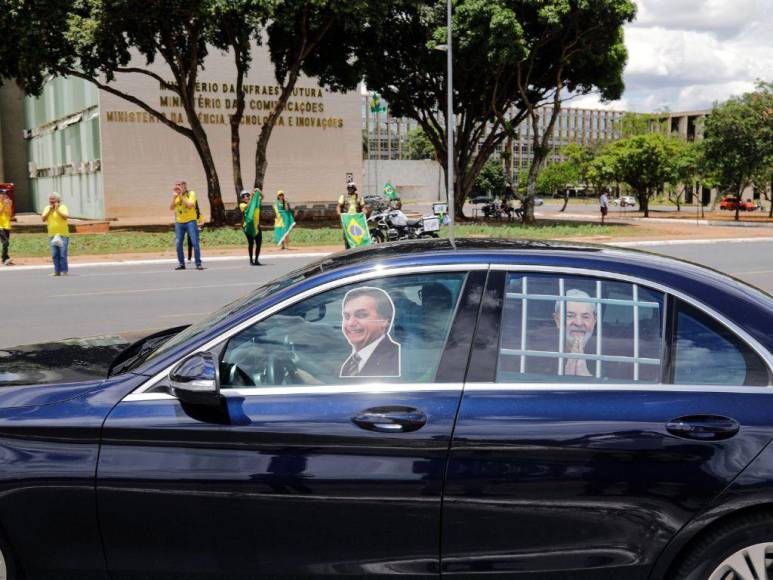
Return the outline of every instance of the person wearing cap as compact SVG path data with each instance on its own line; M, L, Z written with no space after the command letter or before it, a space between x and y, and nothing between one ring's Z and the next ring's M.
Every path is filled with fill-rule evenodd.
M240 201L239 208L242 212L243 218L242 228L248 243L248 253L251 265L261 265L259 261L259 256L262 244L262 233L260 229L260 205L262 201L262 192L256 188L253 193L243 189L240 195ZM251 200L254 195L258 195L258 200L250 222L246 212Z
M197 200L195 191L188 191L186 181L180 180L175 184L169 209L175 212L175 228L177 257L179 263L175 270L186 270L183 248L184 237L187 233L193 244L194 254L197 270L203 270L198 231L196 204Z
M0 244L2 244L2 264L7 266L14 265L9 256L9 249L11 230L12 204L10 197L7 194L5 189L0 189Z
M68 263L69 229L68 222L69 214L68 209L65 205L61 203L61 195L56 192L52 192L49 197L49 204L45 209L41 215L42 221L47 223L47 229L54 268L53 276L68 275Z
M337 209L337 213L339 216L344 213L357 213L364 212L367 206L357 192L357 188L355 183L352 182L347 185L347 193L340 196L338 200ZM350 247L344 231L343 234L343 239L346 250Z

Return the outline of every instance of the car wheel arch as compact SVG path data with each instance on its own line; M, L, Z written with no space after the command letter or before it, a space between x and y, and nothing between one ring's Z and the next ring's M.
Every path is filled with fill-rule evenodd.
M706 515L697 518L704 521L692 526L688 524L686 528L694 528L690 530L684 529L678 533L675 539L678 545L674 546L674 539L669 545L661 556L650 576L650 580L672 579L675 575L686 558L708 537L722 528L733 526L737 522L752 517L773 519L773 498L768 498L765 502L754 505L746 505L728 512L723 509L715 513L715 517L706 522ZM668 555L664 562L664 554L672 550L673 554Z

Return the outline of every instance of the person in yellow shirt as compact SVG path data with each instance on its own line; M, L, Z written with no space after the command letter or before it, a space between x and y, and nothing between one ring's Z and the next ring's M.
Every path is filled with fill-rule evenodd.
M347 193L340 196L336 207L337 213L339 216L343 213L356 213L365 212L367 216L368 208L361 196L358 194L356 185L354 182L347 184ZM346 237L346 233L343 231L343 240L346 249L349 249L349 243Z
M61 195L56 192L52 192L49 197L49 204L42 213L42 221L47 223L47 229L54 268L53 276L68 275L68 263L69 229L68 223L69 213L66 205L61 203Z
M2 264L9 266L14 264L9 256L9 248L11 229L12 203L10 198L4 189L0 189L0 244L2 244Z
M187 190L187 182L180 180L175 185L169 209L175 211L175 228L177 257L179 264L175 269L180 270L186 269L183 245L185 234L192 242L197 270L203 270L201 259L200 245L198 233L196 205L197 201L195 192Z
M248 253L251 265L260 266L259 257L262 245L262 233L260 229L260 205L262 201L262 193L259 189L255 189L253 193L243 189L240 195L240 201L239 208L243 216L242 228L248 243ZM247 210L254 195L258 196L257 206L252 214L251 223L248 221Z

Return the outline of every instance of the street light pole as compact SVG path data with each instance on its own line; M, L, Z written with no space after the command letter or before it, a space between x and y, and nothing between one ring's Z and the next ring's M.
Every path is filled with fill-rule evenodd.
M449 239L453 245L455 240L454 235L455 216L454 189L454 131L455 123L453 109L453 83L452 66L453 62L452 51L452 0L447 0L447 111L446 115L447 125L447 187L449 219L448 233Z

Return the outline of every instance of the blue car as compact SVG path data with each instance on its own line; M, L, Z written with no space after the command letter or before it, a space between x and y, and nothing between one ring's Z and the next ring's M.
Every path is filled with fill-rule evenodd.
M0 548L9 579L233 579L338 575L505 576L513 578L755 580L773 578L773 297L731 278L693 264L633 251L560 243L428 240L386 245L334 255L266 285L193 326L159 332L125 347L108 341L79 341L0 352Z

